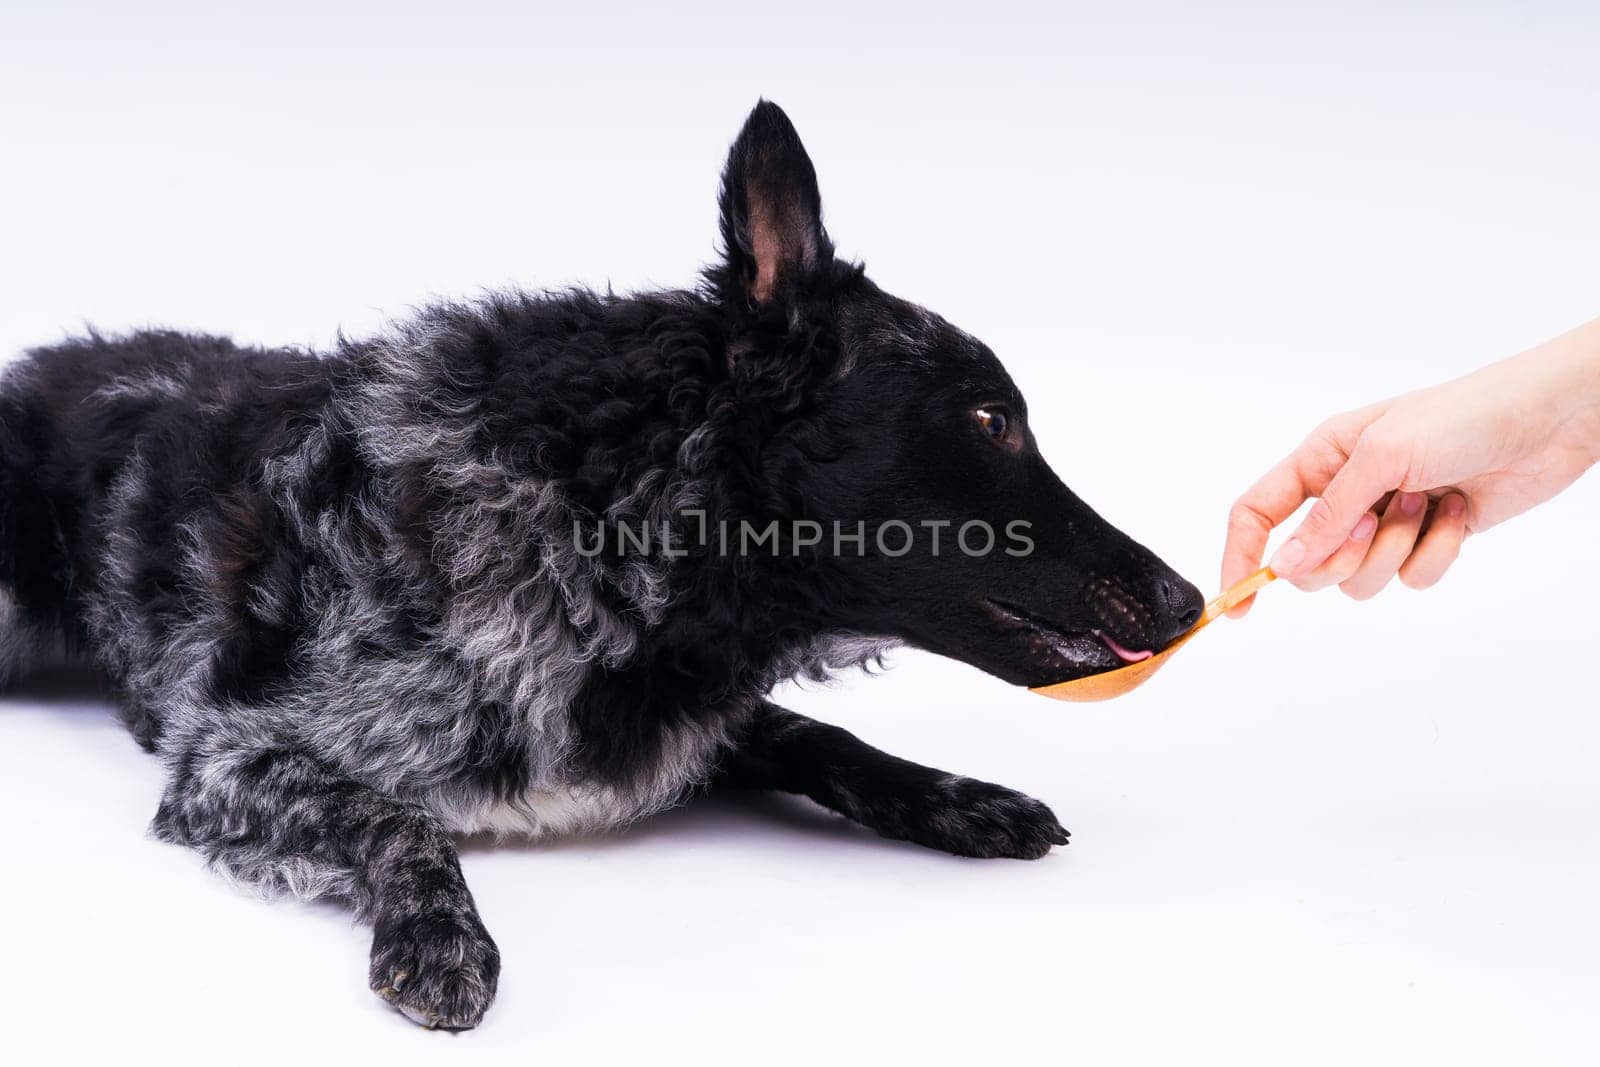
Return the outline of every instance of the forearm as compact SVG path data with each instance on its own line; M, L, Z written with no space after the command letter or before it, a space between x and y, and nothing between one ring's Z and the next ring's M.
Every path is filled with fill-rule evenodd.
M1483 369L1495 386L1509 390L1501 395L1532 394L1532 399L1559 421L1581 419L1592 433L1600 433L1600 317L1526 351ZM1600 456L1600 440L1590 440L1593 452Z

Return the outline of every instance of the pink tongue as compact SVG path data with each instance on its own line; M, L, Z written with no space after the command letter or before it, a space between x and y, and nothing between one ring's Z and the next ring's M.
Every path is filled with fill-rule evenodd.
M1153 654L1150 650L1134 651L1123 647L1107 635L1100 633L1099 637L1110 649L1125 661L1129 663L1137 662L1151 657Z

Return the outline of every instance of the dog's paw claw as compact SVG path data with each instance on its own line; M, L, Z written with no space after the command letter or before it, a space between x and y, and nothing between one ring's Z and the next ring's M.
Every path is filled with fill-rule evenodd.
M475 1027L494 998L500 965L498 950L476 916L467 911L380 920L375 931L370 972L370 988L414 1023L427 1029L462 1030Z
M397 1009L407 1018L418 1025L426 1029L432 1029L439 1028L439 1017L430 1011L401 1002L394 1002Z

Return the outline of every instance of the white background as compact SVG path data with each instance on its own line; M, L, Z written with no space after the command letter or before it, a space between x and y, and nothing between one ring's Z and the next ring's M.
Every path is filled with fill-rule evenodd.
M686 285L713 247L715 180L729 140L759 94L786 106L816 160L832 235L886 287L930 306L993 344L1028 394L1045 453L1080 494L1210 591L1230 500L1325 414L1507 355L1600 312L1600 22L1593 4L1324 5L1313 15L1260 6L1094 6L733 4L691 13L678 6L578 5L276 5L251 20L199 5L8 5L0 24L0 350L9 355L90 323L112 331L153 323L308 345L370 330L422 300L507 284ZM455 1037L418 1032L365 990L367 934L331 907L257 903L207 873L195 856L143 836L161 787L158 772L96 700L15 696L0 706L0 1057L20 1065L77 1053L172 1062L404 1063L491 1052L507 1062L852 1063L882 1056L995 1063L1581 1063L1600 1055L1600 750L1594 644L1600 601L1600 476L1534 514L1469 543L1456 572L1427 595L1397 589L1366 605L1274 587L1248 622L1218 627L1141 692L1106 706L1049 703L958 665L906 652L890 674L790 700L903 756L1022 787L1054 805L1075 841L1039 863L964 861L880 840L796 802L700 803L607 838L465 849L462 862L506 962L498 1004L479 1031Z

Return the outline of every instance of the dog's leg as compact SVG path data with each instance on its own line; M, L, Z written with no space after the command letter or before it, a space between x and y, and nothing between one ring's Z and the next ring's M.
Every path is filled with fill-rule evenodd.
M753 714L744 733L721 760L717 783L740 788L763 789L800 794L888 838L901 839L963 856L1036 859L1069 838L1047 806L1014 790L911 763L868 746L847 731L804 717L772 704L764 704Z
M154 826L159 837L195 847L229 875L268 888L310 896L332 895L347 899L375 928L370 971L371 988L420 1025L453 1030L475 1026L494 997L500 964L498 951L479 919L450 838L430 814L419 807L348 780L302 753L289 749L252 747L220 748L210 746L175 759L176 774L163 799Z

